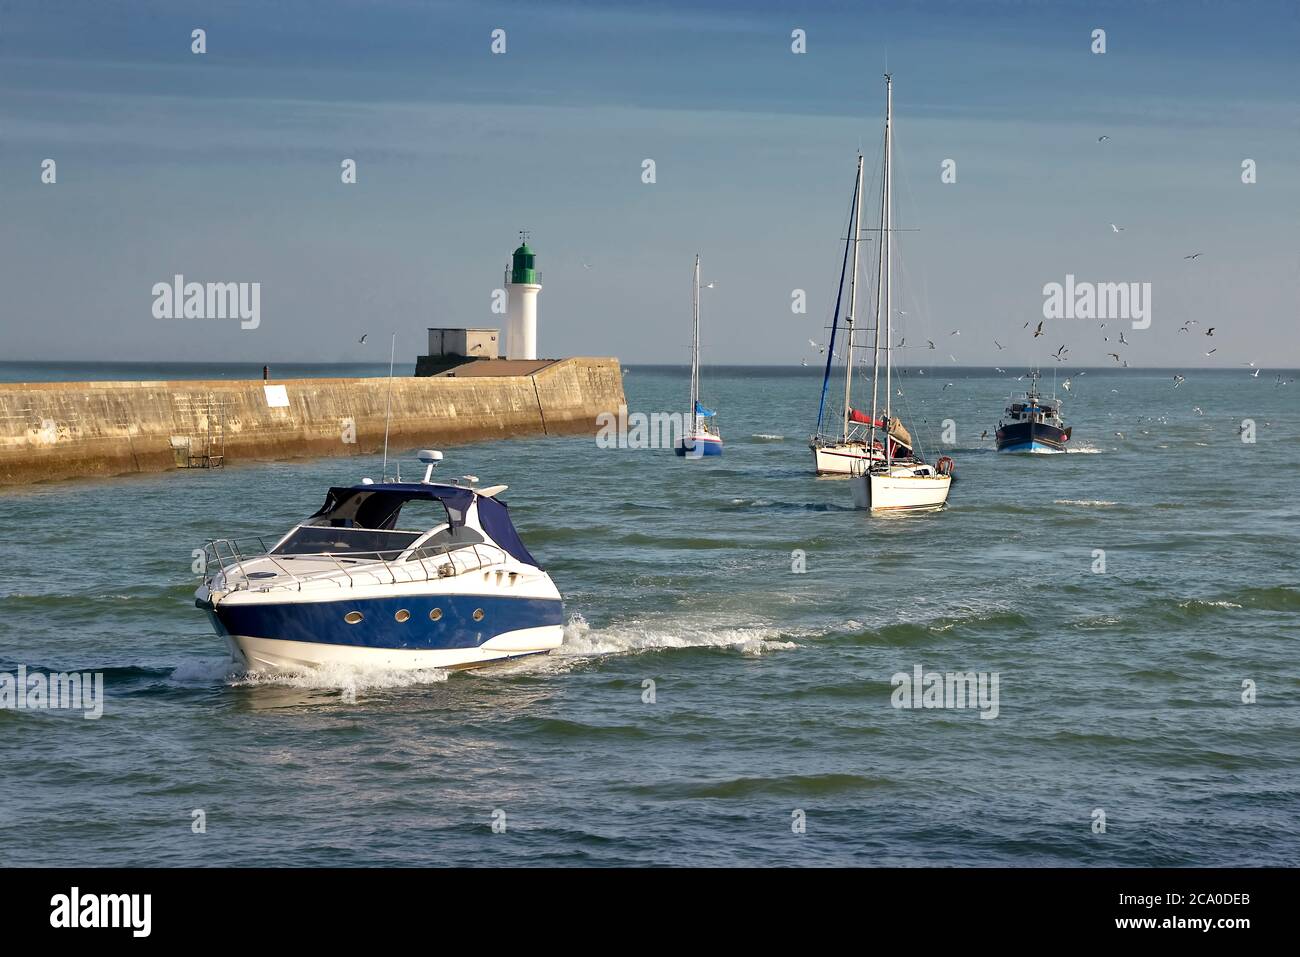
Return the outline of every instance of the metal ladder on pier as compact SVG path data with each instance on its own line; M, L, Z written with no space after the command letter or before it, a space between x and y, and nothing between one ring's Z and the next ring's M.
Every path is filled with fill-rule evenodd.
M200 444L198 450L194 439L190 438L188 454L184 467L212 469L224 467L224 405L209 392L206 403L205 416L207 425L206 434L200 438Z

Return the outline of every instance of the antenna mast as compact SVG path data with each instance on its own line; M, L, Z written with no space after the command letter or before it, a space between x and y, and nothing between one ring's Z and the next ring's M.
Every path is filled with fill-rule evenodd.
M387 390L385 430L383 460L383 480L387 482L387 466L390 424L391 420L391 401L393 374L395 355L395 344L396 334L393 332L390 348L390 372Z

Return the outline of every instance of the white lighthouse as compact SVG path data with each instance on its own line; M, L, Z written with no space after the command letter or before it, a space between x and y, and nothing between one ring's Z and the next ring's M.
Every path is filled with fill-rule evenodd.
M512 263L507 276L508 304L508 317L506 351L506 359L537 359L536 321L538 295L542 288L539 275L535 267L535 254L527 244L527 231L520 231L521 245L513 252Z

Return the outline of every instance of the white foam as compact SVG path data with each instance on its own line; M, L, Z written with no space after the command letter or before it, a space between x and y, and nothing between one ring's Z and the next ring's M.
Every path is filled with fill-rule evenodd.
M636 620L613 624L594 630L580 614L574 614L566 626L563 644L551 654L560 657L586 657L629 654L669 649L712 647L733 650L745 656L758 656L768 652L797 648L797 643L777 639L778 629L768 626L728 627L714 625L692 618L673 622Z
M256 687L263 686L315 690L336 690L342 692L344 699L354 698L358 693L367 691L410 687L445 682L449 676L449 671L434 668L420 669L363 668L333 663L299 673L233 672L226 681L232 687Z
M1078 500L1064 499L1062 500L1054 500L1054 504L1083 506L1094 507L1106 507L1115 506L1119 503L1113 501L1099 500Z
M751 435L751 438L757 441L768 442L773 442L784 441L786 437L778 434L759 433Z
M185 684L206 684L226 678L237 672L233 660L227 657L193 659L184 661L173 669L170 678L173 682Z

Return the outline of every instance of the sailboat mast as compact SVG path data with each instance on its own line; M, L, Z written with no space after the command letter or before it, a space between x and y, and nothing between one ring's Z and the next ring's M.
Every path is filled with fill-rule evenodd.
M878 382L879 370L882 294L884 289L884 282L886 255L886 237L887 207L889 172L889 130L887 105L886 135L884 157L882 169L882 187L880 216L881 232L881 241L879 250L876 291L876 303L874 329L871 430L868 450L874 450L876 426L879 410Z
M892 206L891 198L892 186L892 75L886 73L887 89L887 104L885 140L884 218L882 225L884 236L884 254L886 278L885 295L886 324L885 328L886 378L885 398L886 406L886 467L892 462L892 451L889 436L889 421L892 416L892 381L891 377L892 357Z
M850 277L850 290L849 309L846 323L847 327L846 346L846 363L841 442L848 442L851 395L851 384L854 360L854 328L856 317L856 288L858 271L864 156L859 152L857 163L856 203L852 221L852 271Z
M697 412L699 399L699 367L700 345L699 291L700 269L700 258L697 253L694 266L692 288L693 333L691 379L691 405L690 410L693 433L699 429L699 417Z

